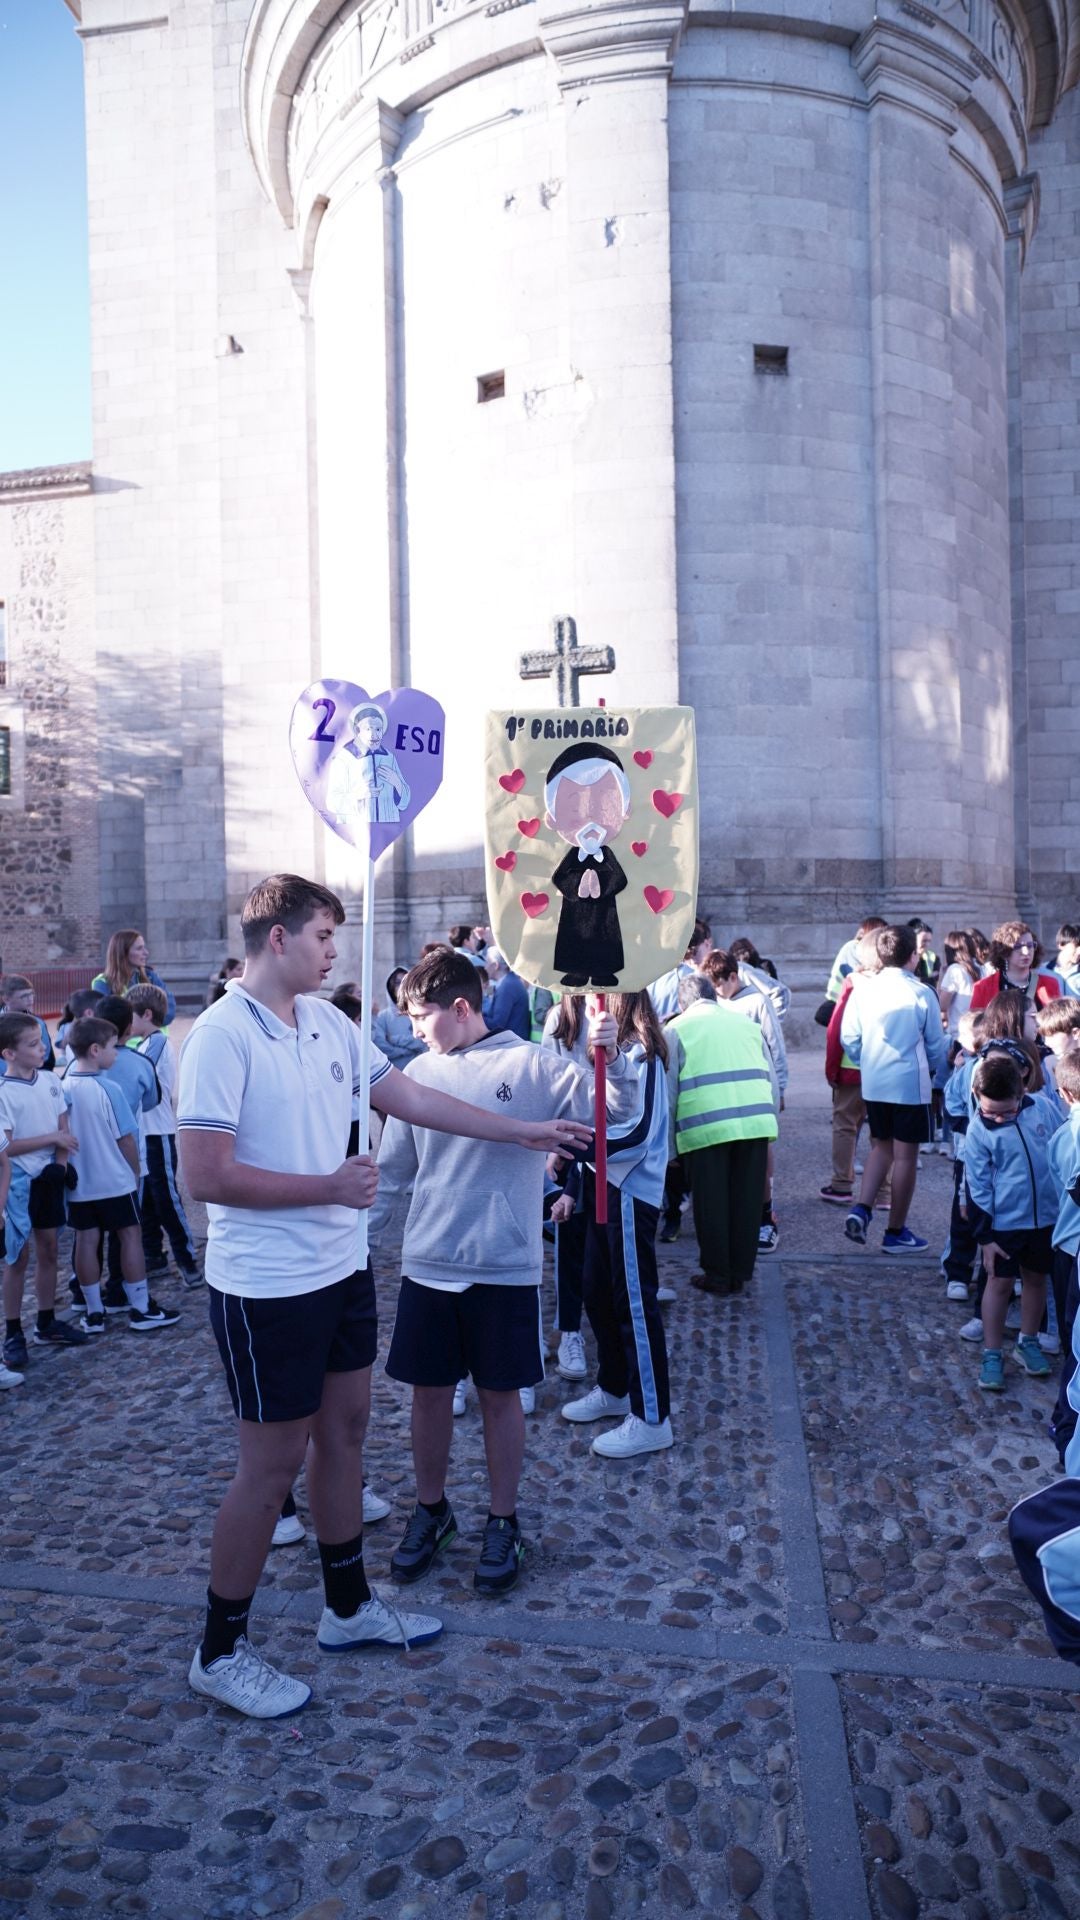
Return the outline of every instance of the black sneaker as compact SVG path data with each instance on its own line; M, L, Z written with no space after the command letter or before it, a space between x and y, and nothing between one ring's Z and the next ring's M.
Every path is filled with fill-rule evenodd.
M185 1287L190 1290L194 1289L203 1284L204 1276L198 1266L190 1266L178 1265L178 1272Z
M88 1335L81 1328L55 1319L50 1326L44 1329L36 1327L32 1334L33 1343L60 1348L80 1347L88 1342Z
M658 1239L661 1244L672 1244L677 1240L680 1228L680 1214L676 1211L673 1215L663 1214Z
M82 1329L89 1337L102 1336L106 1333L106 1316L104 1311L84 1311L82 1323Z
M501 1592L515 1585L525 1554L523 1536L517 1523L504 1518L490 1517L485 1526L481 1554L474 1576L474 1588L484 1592Z
M170 1262L166 1255L163 1254L146 1258L145 1263L147 1277L161 1277L169 1271Z
M18 1371L28 1363L28 1350L25 1335L21 1332L4 1339L2 1353L3 1365L11 1370Z
M452 1542L457 1533L456 1522L452 1507L448 1504L445 1514L438 1520L417 1502L400 1542L391 1557L390 1566L392 1577L401 1584L410 1584L419 1579L429 1569L437 1554Z
M145 1312L134 1308L129 1309L130 1326L134 1331L154 1330L175 1325L180 1319L179 1313L172 1309L163 1308L150 1296Z
M110 1280L104 1284L102 1291L102 1304L106 1314L114 1314L127 1313L131 1307L122 1284L118 1281Z

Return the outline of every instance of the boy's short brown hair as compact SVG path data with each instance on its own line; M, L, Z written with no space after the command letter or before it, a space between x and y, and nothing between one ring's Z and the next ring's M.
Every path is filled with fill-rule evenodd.
M475 1013L481 1013L483 1003L483 985L479 970L470 958L446 948L439 948L419 961L406 975L399 988L399 1004L405 1012L426 1005L449 1009L457 999L464 999Z
M24 1031L31 1028L36 1032L40 1031L39 1024L35 1016L29 1013L17 1011L0 1016L0 1055L15 1047Z
M979 1062L972 1079L972 1090L976 1098L981 1095L994 1100L1021 1099L1024 1092L1024 1083L1020 1067L1012 1057L1004 1053L993 1052Z
M67 1046L77 1060L87 1058L93 1046L103 1046L118 1038L117 1028L109 1021L94 1015L79 1017L70 1027L67 1038Z
M1036 1010L1036 1020L1039 1033L1044 1036L1080 1030L1080 1000L1071 998L1059 997L1048 1002Z
M341 900L327 888L294 874L281 873L269 876L257 884L248 895L241 913L241 929L246 953L251 954L263 950L274 926L279 925L292 934L298 933L320 910L330 913L336 926L343 924L346 916Z
M1057 1061L1055 1078L1058 1091L1075 1102L1080 1102L1080 1051L1071 1050Z
M0 977L0 1004L5 1004L14 994L33 990L33 985L30 979L24 976L11 974Z
M165 1025L168 1011L168 999L163 989L151 983L140 983L129 989L123 997L133 1012L150 1011L156 1027L160 1028Z
M876 934L877 953L883 969L891 967L903 969L917 950L917 937L915 931L908 925L883 926Z

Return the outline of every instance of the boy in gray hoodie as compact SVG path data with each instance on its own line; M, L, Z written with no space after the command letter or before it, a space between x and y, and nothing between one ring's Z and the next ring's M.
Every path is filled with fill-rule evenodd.
M472 1375L481 1408L490 1485L490 1507L474 1584L481 1592L501 1592L515 1583L525 1553L515 1508L526 1434L519 1390L543 1380L539 1287L542 1275L543 1162L535 1155L501 1143L478 1148L390 1119L379 1150L379 1194L369 1216L369 1233L375 1238L396 1197L411 1193L402 1254L403 1277L386 1372L413 1387L412 1441L418 1501L391 1562L392 1575L403 1584L418 1580L457 1532L445 1489L453 1427L453 1393L457 1380ZM483 981L469 957L438 949L416 965L403 982L399 994L428 1050L406 1068L409 1078L518 1119L589 1118L592 1099L591 1078L576 1062L506 1033L490 1034L482 1014ZM608 1113L617 1123L630 1118L638 1087L616 1045L616 1023L610 1014L593 1014L589 1039L608 1056Z

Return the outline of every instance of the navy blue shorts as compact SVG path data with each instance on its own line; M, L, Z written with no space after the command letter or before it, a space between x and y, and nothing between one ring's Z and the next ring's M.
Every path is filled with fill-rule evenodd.
M140 1224L140 1214L134 1193L95 1200L72 1200L67 1203L68 1224L77 1232L100 1231L109 1232Z
M1003 1277L1018 1279L1022 1268L1035 1273L1049 1275L1053 1265L1052 1226L1028 1230L1003 1230L994 1234L994 1241L1006 1256L1004 1261L997 1261L997 1272Z
M901 1143L920 1145L929 1143L933 1137L932 1106L867 1100L866 1105L867 1124L872 1141L897 1141Z
M390 1377L413 1386L448 1387L470 1375L478 1388L507 1392L541 1383L544 1375L539 1287L476 1283L461 1293L426 1287L403 1275L386 1371Z
M49 1230L61 1228L66 1224L66 1170L54 1162L42 1170L31 1182L29 1190L29 1216L32 1229Z
M220 1352L235 1413L239 1419L257 1423L286 1422L309 1418L320 1410L325 1375L358 1371L371 1367L377 1350L377 1315L374 1283L370 1265L345 1279L312 1292L282 1297L240 1297L208 1286L210 1319Z

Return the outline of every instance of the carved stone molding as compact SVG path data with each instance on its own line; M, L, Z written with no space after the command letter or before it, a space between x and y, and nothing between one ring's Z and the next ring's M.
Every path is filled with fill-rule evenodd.
M879 19L857 42L851 54L872 106L883 101L906 109L938 125L950 135L955 132L978 75L972 62L922 32Z
M1025 264L1027 252L1037 228L1040 202L1040 183L1038 174L1024 174L1009 182L1004 189L1004 202L1009 238L1018 243L1021 270Z
M539 0L540 37L558 68L559 85L562 90L602 80L616 80L669 74L688 18L689 0L583 0L567 5L558 0Z

